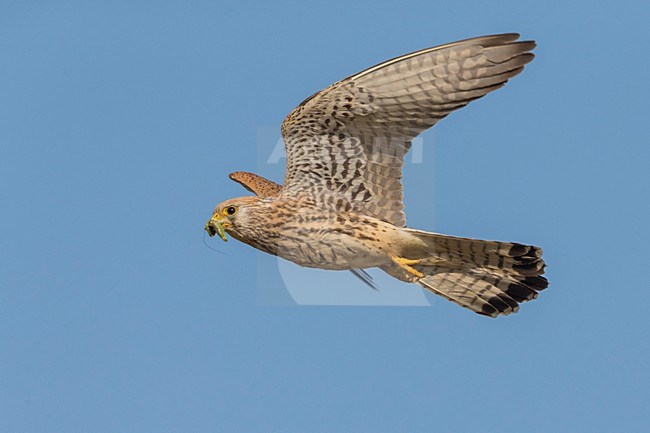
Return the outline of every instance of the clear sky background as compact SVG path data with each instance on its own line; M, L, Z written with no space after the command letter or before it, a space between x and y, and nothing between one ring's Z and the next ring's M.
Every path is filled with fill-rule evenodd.
M648 2L435 2L204 2L2 2L0 9L0 433L140 432L646 432L650 430L649 260L650 176ZM457 235L531 243L544 247L551 287L516 315L495 320L478 316L441 299L426 296L431 307L298 306L282 283L277 262L240 243L208 242L228 255L217 254L202 243L202 227L217 202L246 192L226 177L233 170L256 170L282 180L282 166L263 164L275 139L283 117L305 97L343 77L399 54L463 38L514 31L539 42L536 61L503 89L450 116L424 136L424 164L407 166L405 177L409 226ZM300 271L301 285L309 288L319 271ZM347 275L344 284L356 291L360 283Z

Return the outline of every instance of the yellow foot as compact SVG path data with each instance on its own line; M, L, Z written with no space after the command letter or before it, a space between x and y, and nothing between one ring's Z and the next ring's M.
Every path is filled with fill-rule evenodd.
M422 278L426 276L425 275L412 267L412 265L418 265L422 260L416 260L408 259L392 255L391 254L391 258L395 264L396 264L402 269L408 273L418 278Z

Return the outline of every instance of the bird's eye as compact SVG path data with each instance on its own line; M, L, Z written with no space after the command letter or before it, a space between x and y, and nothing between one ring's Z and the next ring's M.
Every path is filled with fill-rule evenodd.
M237 211L237 209L233 206L228 206L230 207L226 208L226 213L229 215L234 215Z

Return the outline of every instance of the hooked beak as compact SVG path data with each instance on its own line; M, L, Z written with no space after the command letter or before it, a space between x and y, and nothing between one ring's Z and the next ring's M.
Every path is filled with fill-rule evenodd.
M213 217L206 223L204 228L210 237L216 236L214 234L218 234L220 238L224 241L228 241L225 234L225 228L231 225L228 221L225 220L221 217L217 215L213 215Z

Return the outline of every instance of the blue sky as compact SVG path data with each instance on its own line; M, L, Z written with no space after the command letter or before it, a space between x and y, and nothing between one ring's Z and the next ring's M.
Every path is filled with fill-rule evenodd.
M648 5L642 2L392 2L245 4L234 2L2 2L0 17L0 268L0 432L448 432L649 431L650 374L648 253L650 204L648 109ZM237 242L208 241L227 255L208 250L202 241L202 226L217 202L246 192L226 177L234 170L252 170L282 180L282 165L266 163L283 117L305 97L339 79L396 55L461 38L514 31L539 42L536 61L504 88L450 116L423 137L423 164L406 164L405 189L409 225L455 235L533 243L544 247L551 287L516 315L492 321L427 295L428 307L300 306L284 283L277 261ZM359 283L348 275L325 276L317 271L290 270L293 287L301 290L335 277L337 293L359 291ZM386 281L376 297L422 296L411 287Z

